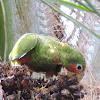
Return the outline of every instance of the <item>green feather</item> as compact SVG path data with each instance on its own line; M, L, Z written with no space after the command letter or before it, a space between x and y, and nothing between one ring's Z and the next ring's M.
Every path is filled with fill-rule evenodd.
M33 49L36 45L37 43L37 39L35 34L31 33L26 33L28 34L25 34L18 40L13 48L13 49L10 54L9 57L10 60L14 60L18 58L20 58L27 54L27 52L28 52Z
M21 58L28 53L30 53L30 58L33 65L32 66L33 69L37 71L44 71L55 70L57 65L62 64L62 66L66 68L70 67L70 64L76 65L77 64L82 64L82 65L85 70L86 65L85 60L83 56L80 52L73 48L68 45L69 44L59 42L59 40L53 37L49 36L40 35L33 33L35 34L31 33L30 33L23 35L16 43L13 49L10 54L10 60L14 60L18 58Z

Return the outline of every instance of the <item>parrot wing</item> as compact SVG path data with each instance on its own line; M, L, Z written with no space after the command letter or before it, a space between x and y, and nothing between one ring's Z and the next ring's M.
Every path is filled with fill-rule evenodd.
M37 44L37 38L36 34L30 33L26 33L28 34L24 34L16 43L11 52L9 56L9 60L14 60L18 58L20 58L27 54L27 52L28 52L34 48Z

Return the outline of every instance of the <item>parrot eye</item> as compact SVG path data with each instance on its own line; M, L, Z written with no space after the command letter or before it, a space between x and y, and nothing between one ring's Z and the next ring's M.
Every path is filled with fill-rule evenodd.
M81 64L77 64L76 68L77 68L78 71L81 71L83 68Z

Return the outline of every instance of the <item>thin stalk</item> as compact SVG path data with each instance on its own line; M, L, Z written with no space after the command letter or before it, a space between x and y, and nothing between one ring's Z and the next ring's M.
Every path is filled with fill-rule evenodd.
M4 56L4 64L6 62L7 52L7 46L8 48L7 43L7 33L6 20L6 15L4 5L3 0L0 0L2 8L4 21L4 25L5 35L5 43Z

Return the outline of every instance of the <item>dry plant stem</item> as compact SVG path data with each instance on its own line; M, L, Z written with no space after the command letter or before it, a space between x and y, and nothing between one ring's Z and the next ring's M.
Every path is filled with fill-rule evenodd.
M91 66L87 65L88 69L88 78L87 76L88 80L89 81L86 80L85 84L87 84L85 85L89 87L87 88L86 89L88 95L86 96L88 97L83 100L89 100L87 99L94 100L99 100L100 99L99 95L100 95L100 91L99 94L98 93L98 88L100 90L100 86L95 79L92 74L91 68L90 70ZM98 97L99 99L97 99ZM90 67L90 68L89 68L89 67Z
M3 92L1 84L0 87L0 97L1 99L0 100L3 100Z

